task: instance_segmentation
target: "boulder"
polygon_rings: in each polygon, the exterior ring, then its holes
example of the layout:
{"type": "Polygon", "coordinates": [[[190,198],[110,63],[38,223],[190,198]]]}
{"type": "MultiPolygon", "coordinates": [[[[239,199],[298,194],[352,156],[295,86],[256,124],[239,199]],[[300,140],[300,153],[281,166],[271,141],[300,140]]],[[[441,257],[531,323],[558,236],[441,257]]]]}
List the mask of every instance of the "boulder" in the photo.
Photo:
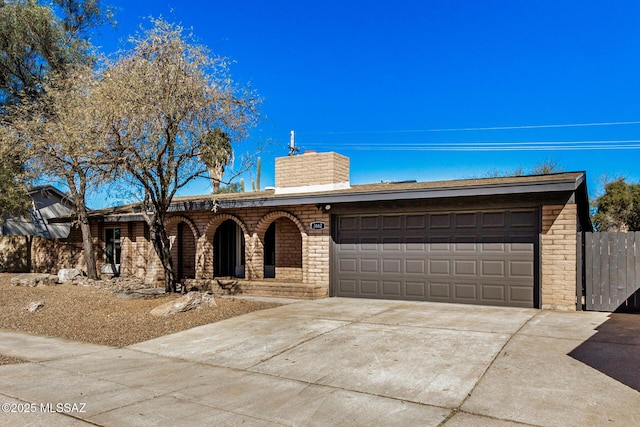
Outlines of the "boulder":
{"type": "Polygon", "coordinates": [[[203,293],[192,291],[181,297],[163,304],[153,309],[150,313],[155,316],[166,316],[180,312],[184,312],[204,306],[207,307],[216,307],[217,305],[212,293],[203,293]]]}
{"type": "Polygon", "coordinates": [[[164,288],[146,288],[142,289],[131,289],[117,290],[113,293],[121,298],[126,300],[137,299],[151,299],[156,298],[160,296],[165,296],[166,292],[164,288]]]}
{"type": "Polygon", "coordinates": [[[43,307],[44,305],[44,301],[35,301],[30,303],[29,303],[26,308],[29,312],[33,313],[37,311],[43,307]]]}
{"type": "Polygon", "coordinates": [[[71,268],[67,269],[60,269],[57,275],[58,279],[58,283],[69,283],[73,282],[73,280],[84,277],[84,274],[82,270],[75,268],[71,268]]]}
{"type": "Polygon", "coordinates": [[[14,277],[11,279],[10,284],[13,286],[19,286],[34,287],[40,285],[53,285],[57,284],[58,277],[56,275],[52,275],[44,273],[25,273],[14,277]]]}

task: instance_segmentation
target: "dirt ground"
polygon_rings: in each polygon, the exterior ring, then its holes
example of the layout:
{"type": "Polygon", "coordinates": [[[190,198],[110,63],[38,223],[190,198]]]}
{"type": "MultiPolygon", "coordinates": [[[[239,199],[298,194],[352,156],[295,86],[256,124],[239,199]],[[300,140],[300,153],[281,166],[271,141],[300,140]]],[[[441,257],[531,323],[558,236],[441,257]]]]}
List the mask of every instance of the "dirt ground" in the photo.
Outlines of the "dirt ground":
{"type": "MultiPolygon", "coordinates": [[[[123,299],[108,289],[101,289],[88,286],[67,285],[27,287],[10,285],[10,280],[15,274],[0,273],[0,329],[19,331],[117,347],[122,347],[161,336],[255,311],[276,307],[281,304],[229,298],[216,298],[217,307],[197,309],[164,317],[156,317],[149,314],[152,309],[165,302],[179,297],[180,295],[165,295],[152,299],[123,299]],[[33,314],[26,309],[28,304],[35,301],[44,301],[44,306],[33,314]]],[[[0,354],[0,364],[15,363],[20,361],[0,354]]]]}

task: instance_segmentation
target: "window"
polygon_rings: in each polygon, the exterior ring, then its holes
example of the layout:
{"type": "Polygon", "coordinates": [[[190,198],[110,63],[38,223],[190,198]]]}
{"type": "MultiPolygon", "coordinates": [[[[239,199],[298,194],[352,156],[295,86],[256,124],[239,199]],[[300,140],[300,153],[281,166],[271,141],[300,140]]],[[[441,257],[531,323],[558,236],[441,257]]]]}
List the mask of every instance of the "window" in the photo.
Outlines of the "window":
{"type": "Polygon", "coordinates": [[[109,228],[105,230],[105,263],[117,266],[121,265],[120,264],[121,252],[121,237],[120,228],[109,228]]]}

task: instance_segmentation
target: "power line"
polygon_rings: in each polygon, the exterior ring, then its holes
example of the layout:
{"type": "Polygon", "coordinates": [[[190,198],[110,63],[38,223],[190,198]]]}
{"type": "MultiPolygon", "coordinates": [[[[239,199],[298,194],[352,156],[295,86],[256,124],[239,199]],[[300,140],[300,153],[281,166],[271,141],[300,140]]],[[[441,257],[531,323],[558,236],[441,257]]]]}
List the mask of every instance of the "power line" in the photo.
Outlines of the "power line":
{"type": "Polygon", "coordinates": [[[640,148],[640,138],[631,140],[604,140],[582,141],[527,141],[505,142],[427,142],[403,143],[369,142],[348,142],[342,143],[338,142],[306,143],[304,146],[318,148],[323,147],[335,149],[337,147],[344,149],[379,151],[529,151],[552,150],[561,150],[565,151],[574,150],[627,150],[640,148]]]}
{"type": "Polygon", "coordinates": [[[451,128],[416,129],[402,130],[384,130],[362,131],[333,131],[305,133],[300,131],[299,135],[353,135],[386,134],[415,133],[459,132],[484,131],[517,130],[542,129],[565,128],[587,127],[610,126],[640,125],[640,121],[618,121],[616,122],[599,122],[583,123],[561,124],[533,125],[507,126],[481,127],[451,128]]]}

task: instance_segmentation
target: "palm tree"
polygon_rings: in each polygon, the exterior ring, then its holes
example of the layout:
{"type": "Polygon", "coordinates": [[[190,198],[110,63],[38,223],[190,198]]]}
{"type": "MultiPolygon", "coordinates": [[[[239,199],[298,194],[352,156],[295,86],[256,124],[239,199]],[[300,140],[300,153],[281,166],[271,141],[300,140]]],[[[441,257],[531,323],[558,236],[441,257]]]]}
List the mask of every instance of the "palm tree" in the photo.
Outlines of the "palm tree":
{"type": "Polygon", "coordinates": [[[208,170],[214,192],[218,191],[220,187],[220,183],[226,167],[233,161],[233,150],[230,139],[227,134],[218,128],[204,134],[204,139],[202,147],[201,158],[206,165],[208,170]]]}

